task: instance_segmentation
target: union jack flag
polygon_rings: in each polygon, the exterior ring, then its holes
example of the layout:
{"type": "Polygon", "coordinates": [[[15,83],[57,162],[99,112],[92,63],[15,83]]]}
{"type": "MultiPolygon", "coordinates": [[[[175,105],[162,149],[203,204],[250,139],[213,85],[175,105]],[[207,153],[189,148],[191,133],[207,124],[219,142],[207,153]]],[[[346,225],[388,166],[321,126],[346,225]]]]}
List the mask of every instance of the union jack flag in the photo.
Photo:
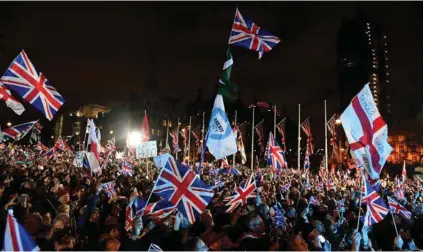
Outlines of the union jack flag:
{"type": "Polygon", "coordinates": [[[258,145],[259,143],[261,153],[264,153],[265,149],[264,148],[264,135],[263,130],[264,124],[264,120],[263,120],[260,122],[254,127],[256,132],[258,136],[258,145]]]}
{"type": "Polygon", "coordinates": [[[162,199],[158,201],[157,202],[148,204],[146,208],[144,209],[143,214],[154,220],[158,219],[162,219],[165,218],[171,214],[173,213],[176,208],[172,203],[166,200],[162,199]]]}
{"type": "Polygon", "coordinates": [[[364,182],[364,186],[366,202],[367,206],[367,211],[363,219],[364,223],[364,225],[369,226],[370,226],[379,222],[382,221],[387,214],[389,210],[383,200],[370,184],[365,178],[363,178],[364,182]]]}
{"type": "Polygon", "coordinates": [[[233,44],[252,50],[259,52],[259,59],[261,58],[264,52],[269,52],[274,46],[280,42],[280,39],[266,31],[263,30],[252,21],[250,20],[245,20],[237,8],[236,12],[229,41],[229,44],[233,44]]]}
{"type": "Polygon", "coordinates": [[[284,153],[286,152],[286,146],[285,139],[286,141],[285,132],[285,122],[286,118],[282,119],[276,126],[276,127],[278,131],[281,135],[281,140],[284,153]]]}
{"type": "Polygon", "coordinates": [[[18,141],[25,137],[26,135],[33,127],[38,121],[31,121],[33,122],[29,122],[14,126],[4,129],[1,133],[3,142],[10,140],[18,141]]]}
{"type": "Polygon", "coordinates": [[[284,193],[289,190],[290,190],[291,184],[292,183],[289,183],[285,185],[281,188],[281,192],[284,193]]]}
{"type": "Polygon", "coordinates": [[[272,168],[276,169],[287,168],[286,162],[284,157],[284,153],[283,151],[274,138],[272,133],[270,131],[268,145],[268,149],[267,153],[268,155],[267,160],[268,158],[268,163],[272,163],[272,168]]]}
{"type": "Polygon", "coordinates": [[[124,175],[125,176],[131,176],[132,178],[133,174],[133,170],[132,168],[133,168],[131,164],[128,160],[124,160],[121,164],[121,168],[120,173],[124,175]]]}
{"type": "Polygon", "coordinates": [[[313,138],[311,133],[310,122],[308,117],[301,125],[301,127],[304,132],[307,136],[307,149],[309,152],[309,154],[313,154],[314,148],[313,143],[312,145],[312,140],[313,138]]]}
{"type": "Polygon", "coordinates": [[[401,178],[402,176],[402,183],[404,183],[406,179],[407,175],[406,170],[406,164],[405,159],[403,163],[401,178]]]}
{"type": "Polygon", "coordinates": [[[16,57],[0,80],[8,87],[16,92],[24,99],[35,107],[45,115],[48,120],[52,120],[55,114],[64,103],[64,98],[58,93],[54,87],[50,85],[46,77],[42,73],[37,71],[24,51],[23,49],[20,54],[16,57]]]}
{"type": "Polygon", "coordinates": [[[195,142],[197,146],[200,144],[201,136],[201,127],[200,125],[198,126],[194,129],[191,132],[194,138],[195,138],[195,142]]]}
{"type": "Polygon", "coordinates": [[[184,128],[180,131],[180,133],[183,139],[184,151],[185,154],[188,150],[188,126],[184,128]]]}
{"type": "Polygon", "coordinates": [[[48,147],[39,142],[38,141],[35,145],[34,149],[39,151],[42,152],[47,152],[49,150],[48,147]]]}
{"type": "Polygon", "coordinates": [[[392,212],[392,213],[401,215],[402,216],[407,219],[410,219],[412,215],[410,211],[409,211],[403,206],[395,200],[388,196],[389,197],[387,197],[390,209],[392,212]]]}
{"type": "Polygon", "coordinates": [[[336,189],[336,188],[332,179],[328,179],[330,180],[327,180],[326,187],[327,191],[330,191],[332,189],[336,189]]]}
{"type": "Polygon", "coordinates": [[[272,220],[272,222],[275,226],[280,227],[284,227],[286,223],[286,219],[282,213],[278,206],[274,206],[273,209],[274,207],[275,212],[273,216],[271,216],[272,220]]]}
{"type": "Polygon", "coordinates": [[[305,169],[309,169],[310,167],[309,155],[309,151],[310,150],[306,149],[304,161],[304,167],[305,169]]]}
{"type": "Polygon", "coordinates": [[[115,181],[111,181],[111,182],[104,183],[103,186],[103,190],[105,191],[109,198],[111,198],[115,196],[116,196],[116,191],[114,187],[115,187],[115,181]]]}
{"type": "Polygon", "coordinates": [[[13,210],[8,210],[6,225],[4,233],[3,245],[2,250],[5,251],[39,251],[40,249],[26,229],[13,217],[13,210]]]}
{"type": "Polygon", "coordinates": [[[316,190],[321,191],[323,190],[324,186],[322,182],[319,182],[315,184],[315,188],[316,190]]]}
{"type": "Polygon", "coordinates": [[[255,193],[256,185],[255,181],[253,178],[253,174],[252,174],[247,181],[246,181],[239,187],[234,191],[233,195],[230,196],[225,198],[224,201],[228,201],[225,205],[229,207],[226,211],[227,213],[230,212],[234,211],[239,205],[243,205],[247,204],[247,199],[252,198],[256,198],[256,191],[255,193]]]}
{"type": "Polygon", "coordinates": [[[182,150],[179,148],[178,139],[178,131],[174,131],[169,133],[172,139],[173,146],[174,150],[174,153],[180,152],[182,150]]]}
{"type": "Polygon", "coordinates": [[[209,186],[205,185],[193,171],[180,164],[177,164],[171,155],[163,168],[155,186],[152,191],[161,197],[171,202],[191,223],[195,222],[197,218],[207,206],[214,195],[214,191],[209,186]]]}
{"type": "Polygon", "coordinates": [[[318,206],[320,205],[320,201],[316,198],[314,196],[310,196],[309,200],[309,204],[313,205],[318,206]]]}
{"type": "Polygon", "coordinates": [[[132,203],[131,203],[126,207],[125,216],[125,225],[124,229],[127,231],[129,231],[134,225],[135,216],[132,209],[132,203]]]}

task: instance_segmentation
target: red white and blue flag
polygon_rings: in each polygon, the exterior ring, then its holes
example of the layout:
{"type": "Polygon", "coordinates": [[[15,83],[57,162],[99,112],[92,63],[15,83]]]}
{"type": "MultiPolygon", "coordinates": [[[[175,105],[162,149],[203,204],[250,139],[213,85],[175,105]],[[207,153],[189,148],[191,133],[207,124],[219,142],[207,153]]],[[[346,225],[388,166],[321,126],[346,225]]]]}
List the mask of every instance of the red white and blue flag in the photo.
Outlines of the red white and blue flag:
{"type": "Polygon", "coordinates": [[[20,54],[16,57],[4,74],[0,81],[4,83],[8,87],[16,92],[24,99],[35,107],[45,115],[48,120],[52,120],[56,113],[64,103],[64,98],[58,93],[54,87],[50,85],[46,77],[42,73],[37,71],[24,51],[23,49],[20,54]]]}
{"type": "Polygon", "coordinates": [[[112,181],[110,182],[104,183],[103,185],[103,189],[110,199],[111,198],[113,197],[116,196],[115,183],[115,181],[112,181]]]}
{"type": "Polygon", "coordinates": [[[284,157],[284,153],[282,149],[274,138],[272,133],[270,131],[268,145],[267,144],[268,151],[267,149],[268,158],[267,156],[268,164],[271,164],[273,169],[278,169],[287,168],[287,166],[286,161],[284,157]]]}
{"type": "Polygon", "coordinates": [[[309,154],[310,156],[309,152],[308,147],[305,152],[304,164],[304,168],[307,169],[311,168],[310,167],[309,154]]]}
{"type": "Polygon", "coordinates": [[[159,196],[169,201],[188,219],[190,223],[194,223],[202,212],[207,207],[215,192],[208,186],[202,182],[198,176],[190,169],[180,164],[176,163],[171,155],[163,168],[155,186],[152,191],[159,196]]]}
{"type": "Polygon", "coordinates": [[[174,150],[174,153],[180,152],[181,150],[179,146],[178,131],[175,130],[175,131],[169,133],[172,139],[173,146],[174,150]]]}
{"type": "Polygon", "coordinates": [[[132,177],[133,175],[133,168],[131,164],[128,160],[124,160],[121,164],[121,168],[120,173],[124,175],[124,176],[128,176],[132,177]]]}
{"type": "Polygon", "coordinates": [[[365,199],[367,206],[367,211],[363,219],[364,223],[364,225],[369,226],[378,223],[384,219],[387,214],[389,210],[383,200],[380,196],[374,189],[369,182],[369,181],[364,178],[363,177],[364,182],[364,186],[363,186],[365,194],[365,199]]]}
{"type": "Polygon", "coordinates": [[[301,127],[303,131],[306,135],[307,137],[306,142],[307,140],[307,145],[306,150],[307,150],[309,154],[313,154],[314,150],[314,147],[312,142],[313,136],[312,138],[310,123],[309,118],[307,118],[301,125],[301,127]]]}
{"type": "Polygon", "coordinates": [[[320,201],[315,197],[314,196],[310,196],[309,200],[309,204],[316,206],[319,206],[320,205],[320,201]]]}
{"type": "Polygon", "coordinates": [[[286,118],[285,118],[279,122],[276,126],[276,127],[278,131],[281,135],[281,139],[282,147],[285,154],[286,151],[286,138],[285,133],[286,135],[285,130],[285,122],[286,118]]]}
{"type": "Polygon", "coordinates": [[[237,188],[231,196],[225,198],[224,201],[229,201],[224,205],[228,206],[227,213],[233,211],[240,205],[242,206],[247,204],[247,199],[252,198],[256,198],[256,184],[252,174],[247,181],[246,181],[241,185],[237,188]]]}
{"type": "Polygon", "coordinates": [[[48,147],[44,145],[40,142],[37,142],[35,145],[34,149],[39,151],[41,152],[45,152],[49,151],[48,147]]]}
{"type": "Polygon", "coordinates": [[[392,213],[400,215],[405,218],[408,219],[410,219],[412,215],[410,211],[409,211],[403,206],[395,200],[389,196],[387,197],[390,209],[392,212],[392,213]]]}
{"type": "Polygon", "coordinates": [[[368,84],[368,82],[361,91],[354,97],[349,105],[342,114],[340,118],[348,141],[350,145],[352,155],[358,166],[362,166],[367,172],[372,179],[378,179],[382,169],[388,157],[392,151],[392,147],[388,144],[388,132],[387,125],[381,116],[379,112],[368,84]]]}
{"type": "Polygon", "coordinates": [[[156,220],[159,219],[163,219],[167,217],[171,214],[173,213],[176,208],[173,204],[167,200],[163,199],[160,200],[154,203],[150,203],[144,208],[143,215],[147,216],[152,219],[156,220]]]}
{"type": "Polygon", "coordinates": [[[2,251],[39,251],[39,248],[26,229],[20,224],[17,221],[13,216],[13,210],[9,210],[7,216],[7,220],[5,230],[2,251]]]}
{"type": "Polygon", "coordinates": [[[259,52],[259,59],[261,58],[264,52],[269,52],[274,46],[280,42],[279,38],[262,29],[251,20],[245,20],[237,8],[236,12],[229,41],[229,44],[233,44],[252,50],[259,52]]]}
{"type": "Polygon", "coordinates": [[[404,160],[403,164],[401,178],[402,176],[402,183],[406,183],[405,182],[407,176],[406,169],[406,161],[404,160]]]}
{"type": "Polygon", "coordinates": [[[11,140],[18,141],[25,137],[38,121],[31,121],[33,122],[29,122],[14,126],[4,129],[1,133],[0,139],[3,143],[4,142],[11,140]]]}

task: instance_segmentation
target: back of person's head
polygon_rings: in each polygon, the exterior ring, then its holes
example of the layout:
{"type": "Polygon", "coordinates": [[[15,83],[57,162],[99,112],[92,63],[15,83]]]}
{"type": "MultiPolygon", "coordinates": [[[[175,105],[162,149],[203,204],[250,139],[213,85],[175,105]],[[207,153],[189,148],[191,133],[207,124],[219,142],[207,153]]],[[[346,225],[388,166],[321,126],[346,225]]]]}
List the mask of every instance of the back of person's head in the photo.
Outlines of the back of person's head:
{"type": "Polygon", "coordinates": [[[207,251],[208,249],[208,248],[204,242],[198,237],[194,237],[194,238],[189,239],[186,243],[184,247],[184,250],[187,251],[207,251]]]}
{"type": "Polygon", "coordinates": [[[53,238],[55,248],[57,251],[64,250],[72,250],[74,245],[73,237],[70,234],[70,230],[68,229],[61,229],[55,231],[53,238]]]}
{"type": "Polygon", "coordinates": [[[118,251],[120,247],[121,243],[115,238],[110,238],[105,241],[105,246],[104,250],[107,251],[118,251]]]}

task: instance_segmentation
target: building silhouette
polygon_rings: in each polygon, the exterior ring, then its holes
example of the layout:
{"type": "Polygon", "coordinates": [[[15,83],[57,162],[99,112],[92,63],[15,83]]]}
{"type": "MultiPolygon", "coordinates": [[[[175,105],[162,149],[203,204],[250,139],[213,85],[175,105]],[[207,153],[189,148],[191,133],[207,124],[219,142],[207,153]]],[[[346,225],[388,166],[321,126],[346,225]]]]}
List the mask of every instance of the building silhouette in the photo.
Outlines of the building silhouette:
{"type": "Polygon", "coordinates": [[[372,93],[379,110],[386,122],[390,121],[391,110],[390,97],[390,91],[388,45],[388,39],[382,28],[376,22],[364,17],[360,12],[351,20],[342,22],[342,25],[338,32],[338,42],[339,72],[340,110],[344,110],[350,102],[353,97],[363,88],[364,84],[369,82],[372,93]]]}

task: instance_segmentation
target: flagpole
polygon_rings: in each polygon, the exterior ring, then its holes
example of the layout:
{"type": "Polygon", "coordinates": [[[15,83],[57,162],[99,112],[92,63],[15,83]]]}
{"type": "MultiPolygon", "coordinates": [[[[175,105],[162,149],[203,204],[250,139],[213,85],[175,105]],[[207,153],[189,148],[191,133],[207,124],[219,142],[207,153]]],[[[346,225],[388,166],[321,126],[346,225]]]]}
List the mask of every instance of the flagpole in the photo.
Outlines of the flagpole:
{"type": "MultiPolygon", "coordinates": [[[[235,110],[235,114],[234,125],[234,129],[237,125],[237,110],[235,110]]],[[[234,152],[233,157],[233,168],[235,168],[235,159],[236,155],[234,152]]],[[[236,136],[235,136],[236,138],[236,142],[237,140],[237,136],[238,132],[236,132],[235,131],[236,136]]],[[[238,131],[238,127],[237,130],[238,131]]]]}
{"type": "Polygon", "coordinates": [[[327,112],[327,102],[328,101],[324,100],[324,106],[325,114],[324,112],[325,128],[325,158],[324,165],[327,173],[328,169],[328,129],[327,112]]]}
{"type": "Polygon", "coordinates": [[[166,126],[166,139],[165,148],[168,144],[169,130],[169,121],[170,123],[169,119],[167,119],[166,126]]]}
{"type": "Polygon", "coordinates": [[[276,111],[276,105],[274,105],[274,122],[273,133],[275,139],[276,137],[276,116],[277,118],[276,111]]]}
{"type": "MultiPolygon", "coordinates": [[[[178,141],[180,132],[179,134],[179,123],[180,125],[179,116],[177,119],[177,135],[176,133],[177,137],[176,135],[177,139],[177,143],[178,141]]],[[[178,161],[178,151],[176,151],[175,156],[175,160],[178,161]]]]}
{"type": "Polygon", "coordinates": [[[361,172],[360,184],[359,187],[361,191],[361,194],[359,202],[359,208],[358,215],[357,226],[356,230],[358,231],[360,222],[361,211],[362,197],[363,197],[362,192],[362,182],[364,181],[362,181],[364,178],[362,173],[362,169],[361,172]]]}
{"type": "Polygon", "coordinates": [[[300,169],[300,149],[301,151],[300,145],[301,141],[300,132],[300,125],[301,117],[300,119],[301,114],[300,113],[301,106],[299,103],[298,108],[298,149],[297,153],[298,157],[297,156],[298,160],[297,161],[298,169],[300,169]]]}
{"type": "Polygon", "coordinates": [[[234,15],[233,22],[231,27],[230,34],[228,42],[228,45],[230,45],[231,38],[232,28],[234,24],[235,19],[237,14],[238,9],[238,5],[237,5],[235,14],[234,15]]]}
{"type": "Polygon", "coordinates": [[[252,126],[251,147],[251,171],[253,175],[254,155],[254,136],[255,120],[255,107],[256,106],[252,105],[252,126]]]}
{"type": "Polygon", "coordinates": [[[190,162],[190,151],[191,147],[190,149],[191,145],[190,147],[191,135],[191,115],[189,118],[189,124],[188,135],[189,133],[188,138],[188,159],[190,162]]]}
{"type": "Polygon", "coordinates": [[[202,127],[201,134],[202,136],[201,140],[202,138],[201,143],[201,148],[203,151],[203,147],[205,143],[204,144],[205,140],[204,138],[205,138],[204,132],[205,134],[205,112],[203,112],[202,117],[202,127]]]}

